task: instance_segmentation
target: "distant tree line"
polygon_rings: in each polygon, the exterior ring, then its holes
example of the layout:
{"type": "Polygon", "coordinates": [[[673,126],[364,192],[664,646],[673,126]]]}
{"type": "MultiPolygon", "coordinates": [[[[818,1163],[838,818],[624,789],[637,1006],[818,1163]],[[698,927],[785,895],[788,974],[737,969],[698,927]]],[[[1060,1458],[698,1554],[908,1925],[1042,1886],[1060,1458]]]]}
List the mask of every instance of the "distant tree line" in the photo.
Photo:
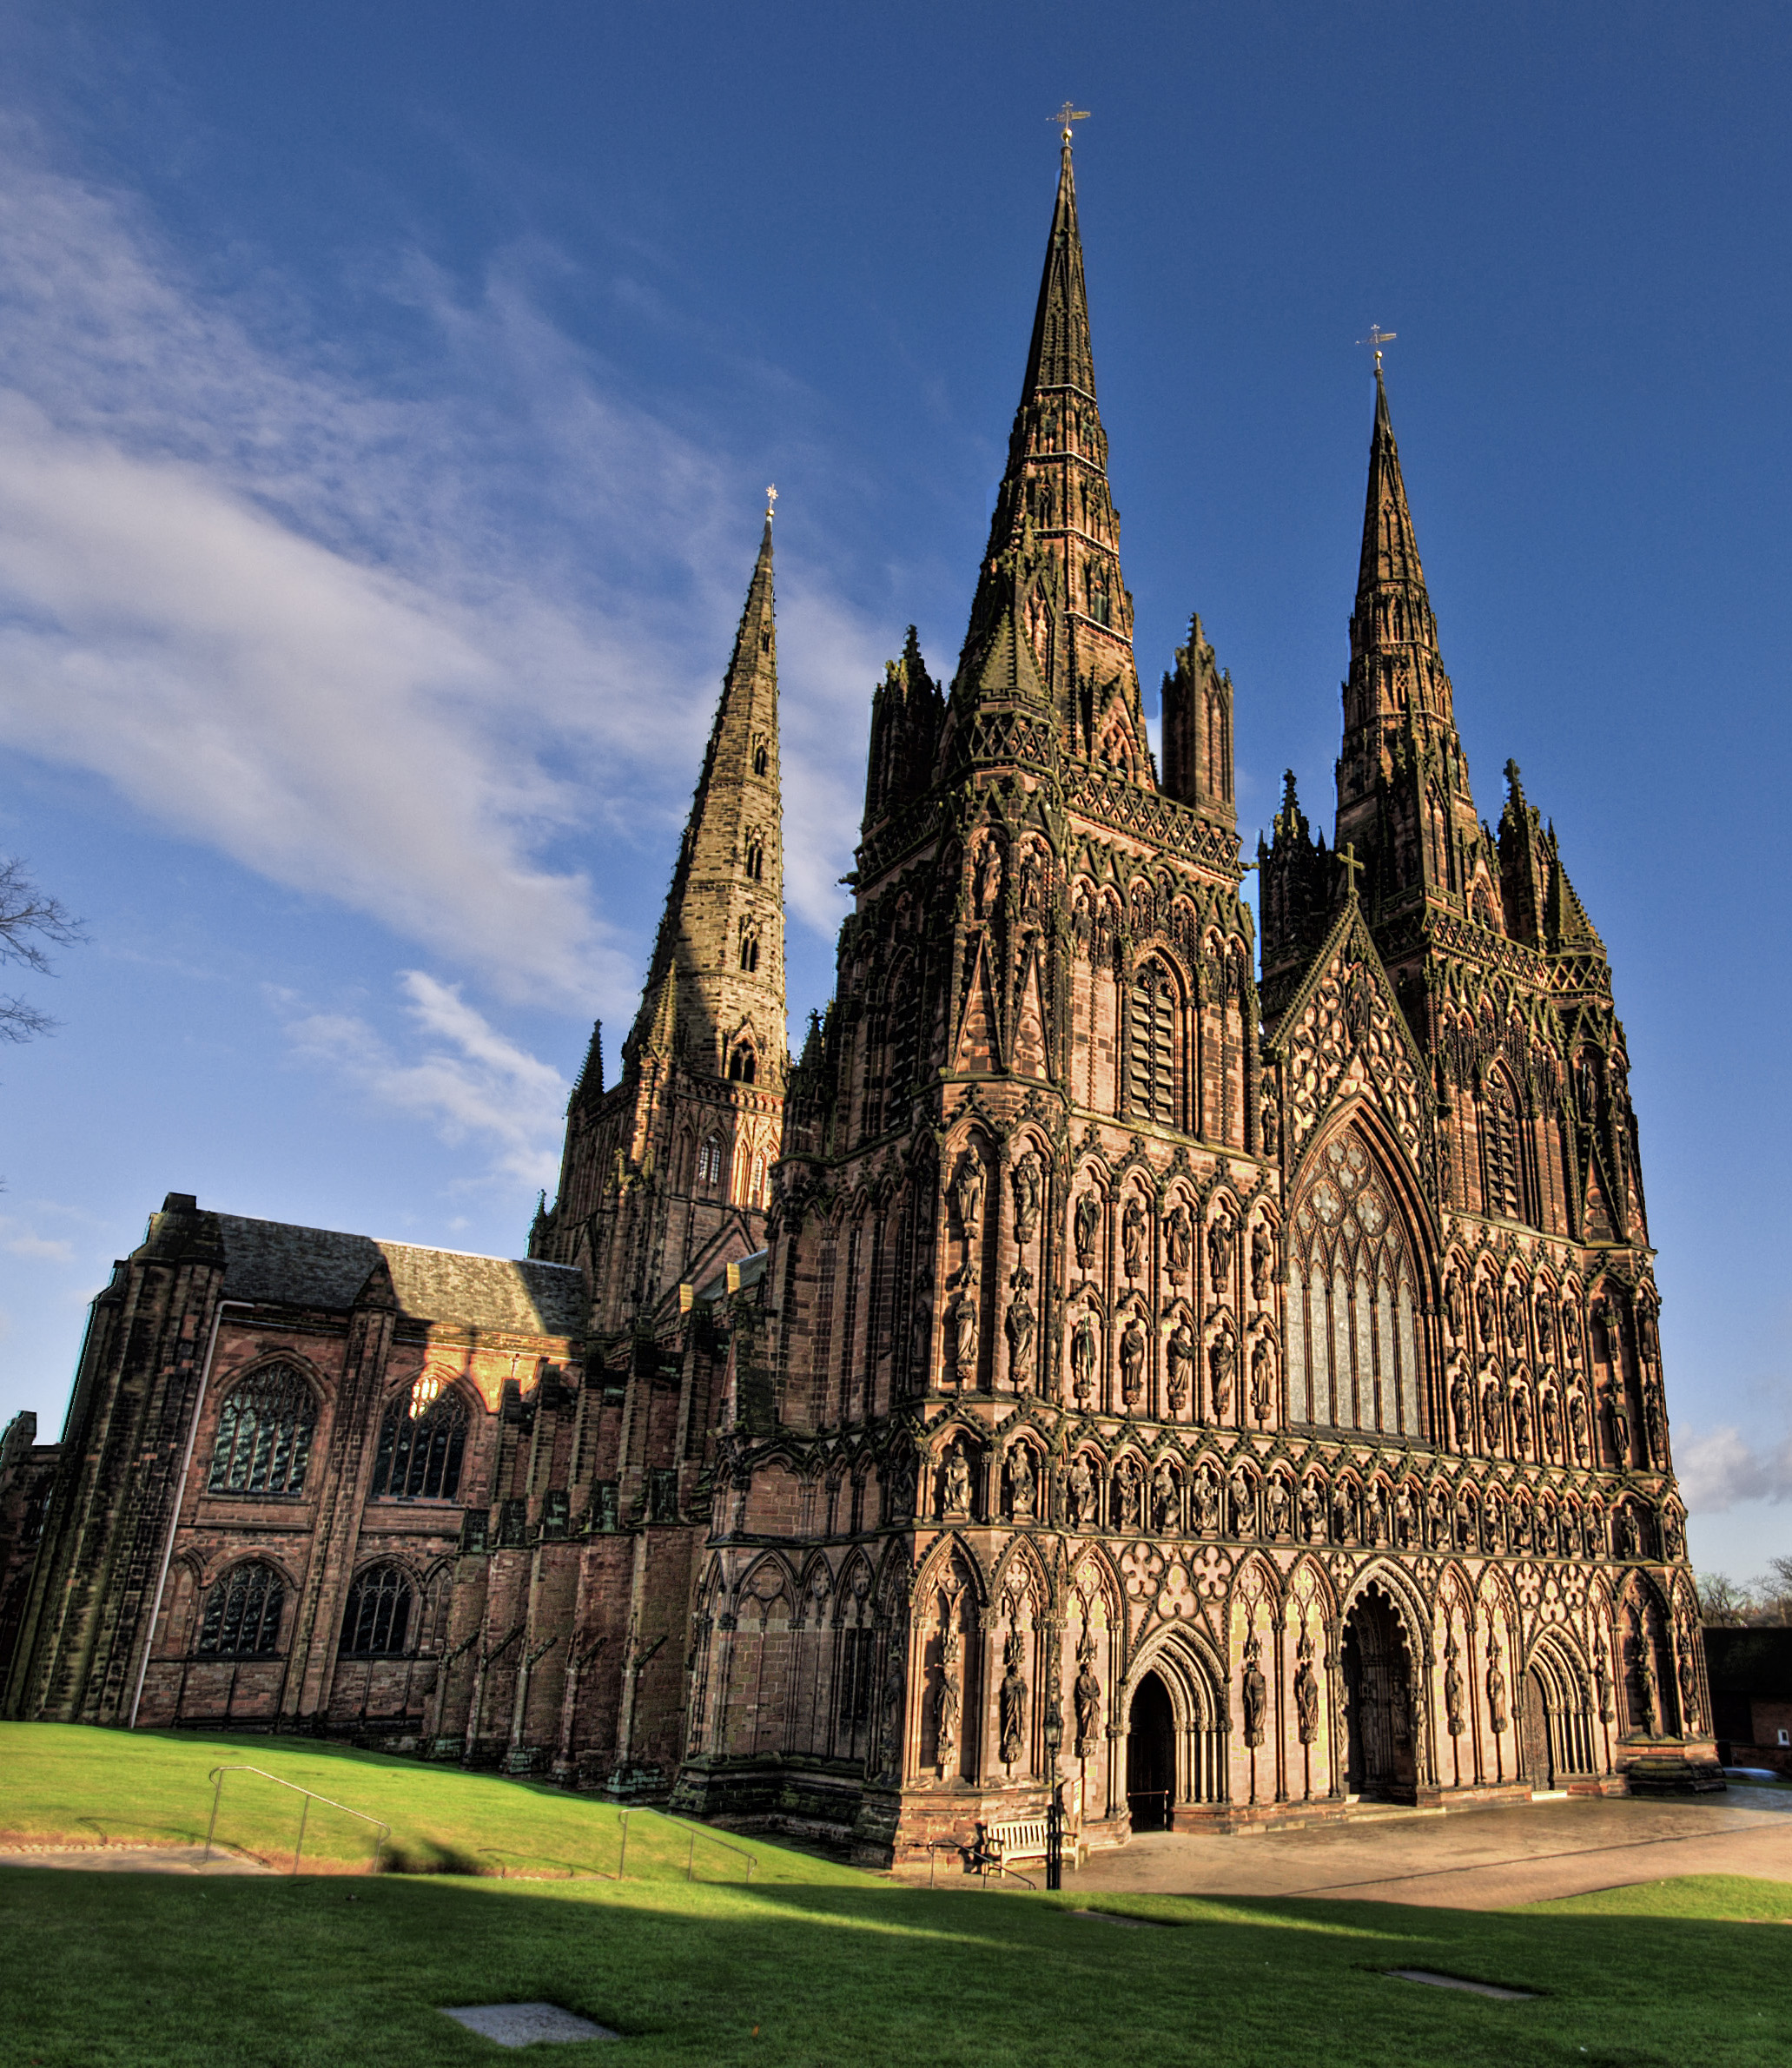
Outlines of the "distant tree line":
{"type": "Polygon", "coordinates": [[[1770,1558],[1766,1572],[1749,1583],[1738,1583],[1723,1573],[1701,1572],[1696,1576],[1703,1621],[1707,1625],[1723,1627],[1792,1627],[1792,1556],[1770,1558]]]}

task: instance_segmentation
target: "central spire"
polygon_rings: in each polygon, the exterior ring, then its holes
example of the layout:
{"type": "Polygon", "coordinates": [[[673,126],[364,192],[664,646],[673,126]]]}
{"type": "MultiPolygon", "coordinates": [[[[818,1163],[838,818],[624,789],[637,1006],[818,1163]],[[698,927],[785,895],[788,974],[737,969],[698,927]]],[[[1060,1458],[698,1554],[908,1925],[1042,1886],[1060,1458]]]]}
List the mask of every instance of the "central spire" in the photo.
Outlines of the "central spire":
{"type": "Polygon", "coordinates": [[[995,704],[1048,704],[1057,712],[1064,749],[1134,782],[1155,786],[1132,644],[1133,616],[1120,565],[1117,519],[1108,481],[1108,446],[1098,408],[1069,129],[1076,111],[1066,111],[1058,184],[1021,394],[946,730],[944,751],[952,752],[959,713],[995,704]]]}

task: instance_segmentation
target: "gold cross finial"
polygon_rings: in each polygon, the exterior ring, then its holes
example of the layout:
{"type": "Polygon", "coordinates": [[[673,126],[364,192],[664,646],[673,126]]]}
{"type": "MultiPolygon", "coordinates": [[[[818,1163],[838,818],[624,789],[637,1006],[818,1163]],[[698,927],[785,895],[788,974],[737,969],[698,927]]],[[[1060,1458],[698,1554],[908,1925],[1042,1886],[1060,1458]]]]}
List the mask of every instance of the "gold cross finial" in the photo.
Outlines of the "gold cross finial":
{"type": "Polygon", "coordinates": [[[775,486],[768,486],[765,492],[767,497],[766,517],[768,522],[771,521],[775,515],[775,505],[778,496],[778,492],[775,486]]]}
{"type": "Polygon", "coordinates": [[[1356,857],[1353,843],[1347,843],[1337,851],[1336,859],[1346,875],[1346,895],[1349,901],[1355,902],[1358,896],[1356,877],[1365,869],[1367,865],[1356,857]]]}
{"type": "Polygon", "coordinates": [[[1050,119],[1061,129],[1062,143],[1068,150],[1073,141],[1072,124],[1077,121],[1088,119],[1089,111],[1075,109],[1072,102],[1067,100],[1060,109],[1050,119]]]}
{"type": "Polygon", "coordinates": [[[1382,331],[1378,325],[1372,325],[1367,336],[1357,341],[1360,345],[1366,345],[1373,349],[1376,370],[1379,373],[1382,365],[1382,349],[1386,343],[1394,341],[1398,334],[1382,331]]]}

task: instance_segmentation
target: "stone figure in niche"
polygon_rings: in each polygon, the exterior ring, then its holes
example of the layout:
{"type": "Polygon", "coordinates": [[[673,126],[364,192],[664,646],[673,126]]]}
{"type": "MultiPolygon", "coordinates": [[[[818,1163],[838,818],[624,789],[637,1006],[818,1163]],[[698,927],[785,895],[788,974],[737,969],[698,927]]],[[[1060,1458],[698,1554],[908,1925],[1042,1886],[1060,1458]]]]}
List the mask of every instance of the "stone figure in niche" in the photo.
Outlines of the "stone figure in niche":
{"type": "Polygon", "coordinates": [[[1024,851],[1020,877],[1021,907],[1023,917],[1035,920],[1041,911],[1043,894],[1043,872],[1038,849],[1030,843],[1024,851]]]}
{"type": "Polygon", "coordinates": [[[980,849],[976,863],[974,892],[976,913],[980,918],[988,915],[1000,893],[1002,873],[1002,864],[997,840],[992,836],[984,841],[980,849]]]}
{"type": "Polygon", "coordinates": [[[1135,1193],[1128,1197],[1122,1216],[1121,1241],[1123,1265],[1127,1278],[1136,1279],[1142,1274],[1145,1265],[1147,1219],[1143,1206],[1135,1193]]]}
{"type": "Polygon", "coordinates": [[[1662,1524],[1666,1556],[1672,1560],[1677,1560],[1684,1556],[1684,1535],[1678,1518],[1671,1510],[1664,1515],[1662,1524]]]}
{"type": "Polygon", "coordinates": [[[1491,1283],[1485,1278],[1476,1282],[1474,1299],[1480,1339],[1483,1348],[1491,1353],[1496,1349],[1497,1325],[1496,1301],[1491,1283]]]}
{"type": "Polygon", "coordinates": [[[1252,1414],[1260,1425],[1267,1422],[1272,1412],[1274,1375],[1274,1351],[1267,1336],[1260,1334],[1253,1350],[1251,1372],[1252,1414]]]}
{"type": "Polygon", "coordinates": [[[1536,1291],[1533,1302],[1533,1312],[1538,1354],[1541,1358],[1549,1355],[1551,1346],[1552,1309],[1550,1298],[1545,1288],[1539,1285],[1536,1291]]]}
{"type": "Polygon", "coordinates": [[[1614,1551],[1620,1559],[1630,1559],[1637,1556],[1639,1534],[1634,1510],[1626,1503],[1615,1510],[1613,1519],[1614,1551]]]}
{"type": "Polygon", "coordinates": [[[1476,1443],[1476,1433],[1474,1426],[1472,1391],[1465,1371],[1458,1364],[1452,1377],[1451,1390],[1451,1410],[1458,1449],[1465,1452],[1472,1451],[1476,1443]]]}
{"type": "Polygon", "coordinates": [[[1511,1403],[1512,1422],[1516,1452],[1520,1458],[1528,1457],[1531,1450],[1531,1417],[1528,1389],[1520,1384],[1514,1388],[1511,1403]]]}
{"type": "Polygon", "coordinates": [[[1267,1304],[1273,1259],[1273,1241],[1267,1225],[1260,1219],[1253,1223],[1250,1240],[1250,1265],[1252,1298],[1260,1305],[1267,1304]]]}
{"type": "Polygon", "coordinates": [[[1122,1464],[1117,1475],[1117,1486],[1120,1528],[1129,1533],[1137,1534],[1143,1529],[1143,1489],[1139,1466],[1129,1457],[1122,1464]]]}
{"type": "Polygon", "coordinates": [[[1577,1466],[1584,1467],[1588,1462],[1588,1417],[1584,1397],[1577,1388],[1570,1393],[1568,1417],[1572,1442],[1573,1463],[1577,1466]]]}
{"type": "Polygon", "coordinates": [[[1278,1092],[1273,1080],[1266,1078],[1262,1087],[1260,1120],[1262,1153],[1273,1159],[1280,1151],[1280,1113],[1278,1092]]]}
{"type": "Polygon", "coordinates": [[[1154,1528],[1159,1534],[1172,1534],[1178,1520],[1178,1483],[1174,1469],[1167,1458],[1161,1458],[1154,1471],[1152,1478],[1152,1516],[1154,1528]]]}
{"type": "Polygon", "coordinates": [[[956,1754],[961,1701],[958,1675],[959,1646],[956,1633],[949,1633],[945,1641],[941,1668],[941,1676],[934,1695],[936,1774],[942,1780],[956,1754]]]}
{"type": "Polygon", "coordinates": [[[1076,1199],[1074,1219],[1074,1239],[1078,1268],[1087,1273],[1094,1269],[1101,1212],[1101,1201],[1094,1192],[1084,1192],[1076,1199]]]}
{"type": "Polygon", "coordinates": [[[1025,1735],[1028,1686],[1018,1670],[1023,1642],[1016,1632],[1010,1635],[1005,1652],[1006,1668],[999,1693],[1001,1757],[1004,1764],[1011,1767],[1021,1760],[1025,1735]]]}
{"type": "Polygon", "coordinates": [[[1236,1354],[1229,1334],[1222,1330],[1209,1345],[1208,1358],[1211,1394],[1214,1419],[1221,1424],[1227,1420],[1231,1413],[1233,1385],[1236,1367],[1236,1354]]]}
{"type": "Polygon", "coordinates": [[[1266,1682],[1260,1666],[1260,1645],[1254,1633],[1246,1644],[1241,1684],[1245,1741],[1247,1748],[1256,1749],[1264,1742],[1264,1726],[1266,1706],[1266,1682]]]}
{"type": "Polygon", "coordinates": [[[1505,1295],[1505,1315],[1508,1339],[1515,1356],[1523,1354],[1524,1343],[1525,1301],[1522,1288],[1515,1282],[1507,1286],[1505,1295]]]}
{"type": "Polygon", "coordinates": [[[1668,1457],[1667,1434],[1663,1396],[1659,1378],[1652,1370],[1645,1379],[1643,1389],[1643,1412],[1649,1463],[1665,1469],[1668,1457]]]}
{"type": "Polygon", "coordinates": [[[1485,1682],[1491,1726],[1496,1735],[1503,1734],[1508,1724],[1506,1684],[1502,1667],[1502,1648],[1497,1635],[1490,1635],[1487,1646],[1487,1663],[1485,1682]]]}
{"type": "Polygon", "coordinates": [[[908,1520],[915,1515],[918,1477],[917,1462],[914,1453],[905,1450],[899,1454],[896,1462],[890,1484],[891,1520],[897,1522],[908,1520]]]}
{"type": "Polygon", "coordinates": [[[984,1170],[980,1158],[973,1151],[963,1157],[953,1185],[953,1201],[967,1246],[975,1243],[978,1235],[986,1183],[984,1170]]]}
{"type": "Polygon", "coordinates": [[[1186,1203],[1179,1199],[1164,1219],[1164,1233],[1167,1260],[1171,1272],[1180,1276],[1188,1272],[1192,1254],[1193,1232],[1192,1216],[1186,1203]]]}
{"type": "Polygon", "coordinates": [[[1010,1383],[1018,1392],[1031,1390],[1031,1355],[1036,1326],[1035,1312],[1028,1295],[1029,1275],[1023,1270],[1015,1272],[1016,1288],[1009,1303],[1004,1325],[1008,1347],[1010,1383]]]}
{"type": "Polygon", "coordinates": [[[900,1777],[905,1676],[903,1662],[898,1651],[893,1648],[882,1695],[880,1739],[880,1774],[888,1780],[900,1777]]]}
{"type": "Polygon", "coordinates": [[[1612,1708],[1610,1676],[1603,1639],[1595,1639],[1593,1668],[1597,1701],[1597,1713],[1600,1722],[1610,1725],[1614,1720],[1612,1708]]]}
{"type": "Polygon", "coordinates": [[[942,1516],[948,1519],[969,1517],[971,1503],[971,1477],[968,1461],[962,1449],[955,1449],[949,1455],[945,1464],[942,1496],[942,1516]]]}
{"type": "Polygon", "coordinates": [[[1653,1647],[1645,1630],[1639,1630],[1630,1638],[1631,1682],[1636,1726],[1651,1738],[1660,1734],[1658,1724],[1659,1686],[1653,1647]]]}
{"type": "Polygon", "coordinates": [[[1370,1487],[1367,1502],[1368,1518],[1367,1526],[1371,1541],[1375,1543],[1386,1543],[1389,1534],[1388,1499],[1385,1487],[1379,1481],[1374,1481],[1370,1487]]]}
{"type": "Polygon", "coordinates": [[[1628,1469],[1630,1460],[1630,1424],[1621,1384],[1609,1384],[1604,1391],[1610,1432],[1613,1463],[1620,1470],[1628,1469]]]}
{"type": "Polygon", "coordinates": [[[979,1304],[976,1281],[974,1272],[968,1272],[954,1301],[949,1318],[952,1366],[961,1384],[971,1383],[975,1379],[977,1359],[979,1304]]]}
{"type": "Polygon", "coordinates": [[[1498,1451],[1504,1431],[1503,1391],[1498,1378],[1491,1375],[1483,1381],[1481,1404],[1482,1424],[1486,1449],[1491,1452],[1498,1451]]]}
{"type": "Polygon", "coordinates": [[[1577,1060],[1575,1073],[1577,1100],[1584,1124],[1591,1125],[1597,1114],[1598,1104],[1598,1076],[1597,1067],[1590,1054],[1584,1052],[1577,1060]]]}
{"type": "Polygon", "coordinates": [[[1272,1537],[1280,1538],[1289,1534],[1292,1504],[1287,1482],[1279,1475],[1273,1475],[1268,1481],[1266,1492],[1266,1532],[1272,1537]]]}
{"type": "Polygon", "coordinates": [[[1440,1479],[1431,1487],[1427,1506],[1431,1526],[1429,1534],[1433,1543],[1441,1546],[1449,1541],[1450,1502],[1446,1483],[1440,1479]]]}
{"type": "Polygon", "coordinates": [[[1652,1364],[1659,1364],[1660,1352],[1657,1327],[1653,1309],[1645,1304],[1637,1309],[1636,1325],[1639,1353],[1643,1361],[1652,1364]]]}
{"type": "Polygon", "coordinates": [[[1031,1450],[1025,1444],[1020,1444],[1011,1452],[1009,1457],[1010,1509],[1013,1520],[1017,1523],[1031,1522],[1035,1515],[1037,1495],[1037,1479],[1031,1450]]]}
{"type": "Polygon", "coordinates": [[[1087,1405],[1093,1393],[1097,1350],[1094,1327],[1088,1312],[1083,1312],[1072,1336],[1072,1357],[1073,1389],[1077,1404],[1087,1405]]]}
{"type": "Polygon", "coordinates": [[[1542,1424],[1544,1449],[1550,1461],[1555,1462],[1561,1455],[1562,1435],[1560,1410],[1557,1394],[1553,1389],[1548,1389],[1543,1394],[1540,1404],[1540,1417],[1542,1424]]]}
{"type": "Polygon", "coordinates": [[[1463,1297],[1459,1272],[1452,1266],[1445,1274],[1443,1289],[1443,1311],[1451,1338],[1459,1343],[1463,1340],[1464,1328],[1463,1297]]]}
{"type": "Polygon", "coordinates": [[[1230,1292],[1235,1233],[1234,1224],[1222,1212],[1217,1214],[1208,1228],[1207,1239],[1213,1295],[1217,1299],[1224,1301],[1230,1292]]]}
{"type": "Polygon", "coordinates": [[[1353,1536],[1354,1506],[1350,1488],[1346,1483],[1339,1483],[1333,1490],[1332,1504],[1334,1536],[1339,1543],[1349,1543],[1353,1536]]]}
{"type": "Polygon", "coordinates": [[[1101,1725],[1101,1689],[1093,1667],[1094,1647],[1093,1640],[1086,1635],[1079,1648],[1079,1670],[1073,1688],[1077,1754],[1083,1758],[1089,1756],[1095,1745],[1101,1725]]]}
{"type": "Polygon", "coordinates": [[[1232,1533],[1236,1537],[1246,1537],[1253,1534],[1253,1486],[1250,1477],[1242,1465],[1234,1465],[1227,1487],[1231,1509],[1232,1533]]]}
{"type": "Polygon", "coordinates": [[[1504,1500],[1498,1485],[1488,1488],[1484,1510],[1485,1524],[1487,1548],[1497,1551],[1505,1549],[1505,1528],[1506,1514],[1504,1500]]]}
{"type": "Polygon", "coordinates": [[[1315,1647],[1311,1634],[1304,1629],[1298,1648],[1298,1661],[1294,1683],[1294,1694],[1299,1742],[1310,1747],[1319,1735],[1319,1690],[1314,1663],[1315,1647]]]}
{"type": "Polygon", "coordinates": [[[1446,1715],[1446,1729],[1452,1739],[1463,1736],[1465,1728],[1464,1711],[1465,1684],[1459,1664],[1460,1655],[1453,1629],[1446,1644],[1444,1689],[1446,1715]]]}
{"type": "Polygon", "coordinates": [[[1120,1351],[1123,1397],[1128,1408],[1136,1406],[1142,1396],[1146,1345],[1145,1332],[1137,1318],[1134,1317],[1128,1322],[1121,1336],[1120,1351]]]}
{"type": "Polygon", "coordinates": [[[1080,1451],[1072,1460],[1066,1483],[1068,1518],[1071,1529],[1082,1529],[1091,1526],[1094,1521],[1094,1483],[1087,1456],[1080,1451]]]}
{"type": "Polygon", "coordinates": [[[1321,1495],[1314,1483],[1310,1480],[1302,1484],[1299,1496],[1299,1506],[1305,1538],[1311,1544],[1322,1540],[1324,1531],[1325,1503],[1321,1495]]]}
{"type": "Polygon", "coordinates": [[[1393,1530],[1395,1542],[1400,1549],[1412,1549],[1415,1523],[1414,1505],[1408,1483],[1403,1479],[1397,1487],[1393,1497],[1393,1530]]]}
{"type": "Polygon", "coordinates": [[[1036,1227],[1041,1190],[1041,1165],[1037,1153],[1030,1150],[1017,1161],[1009,1176],[1014,1203],[1015,1240],[1023,1246],[1032,1242],[1036,1227]]]}
{"type": "Polygon", "coordinates": [[[1687,1732],[1696,1732],[1700,1723],[1696,1668],[1690,1633],[1683,1624],[1678,1633],[1676,1650],[1683,1726],[1687,1732]]]}
{"type": "Polygon", "coordinates": [[[910,1371],[914,1382],[923,1387],[928,1384],[933,1315],[931,1285],[929,1280],[918,1278],[913,1295],[910,1325],[910,1371]]]}
{"type": "Polygon", "coordinates": [[[1194,1502],[1195,1529],[1200,1534],[1211,1535],[1218,1532],[1220,1518],[1220,1500],[1213,1479],[1209,1470],[1204,1467],[1197,1475],[1194,1483],[1194,1502]]]}

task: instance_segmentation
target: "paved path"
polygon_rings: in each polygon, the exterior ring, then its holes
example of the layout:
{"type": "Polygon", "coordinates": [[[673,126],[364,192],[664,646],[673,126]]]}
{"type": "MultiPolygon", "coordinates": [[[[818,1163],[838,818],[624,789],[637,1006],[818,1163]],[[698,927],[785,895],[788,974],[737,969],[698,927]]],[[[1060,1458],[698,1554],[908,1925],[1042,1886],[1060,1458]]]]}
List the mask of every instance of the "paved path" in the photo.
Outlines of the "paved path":
{"type": "Polygon", "coordinates": [[[1737,1789],[1729,1796],[1686,1801],[1572,1797],[1465,1812],[1419,1813],[1280,1832],[1229,1835],[1151,1833],[1121,1849],[1096,1853],[1081,1871],[1064,1875],[1064,1888],[1085,1896],[1110,1892],[1322,1897],[1473,1909],[1491,1909],[1679,1875],[1726,1873],[1792,1881],[1792,1817],[1779,1798],[1756,1807],[1737,1789]]]}
{"type": "Polygon", "coordinates": [[[256,1861],[215,1851],[208,1862],[203,1846],[134,1847],[94,1847],[0,1848],[0,1866],[22,1866],[101,1872],[138,1872],[227,1875],[261,1874],[272,1871],[256,1861]]]}

